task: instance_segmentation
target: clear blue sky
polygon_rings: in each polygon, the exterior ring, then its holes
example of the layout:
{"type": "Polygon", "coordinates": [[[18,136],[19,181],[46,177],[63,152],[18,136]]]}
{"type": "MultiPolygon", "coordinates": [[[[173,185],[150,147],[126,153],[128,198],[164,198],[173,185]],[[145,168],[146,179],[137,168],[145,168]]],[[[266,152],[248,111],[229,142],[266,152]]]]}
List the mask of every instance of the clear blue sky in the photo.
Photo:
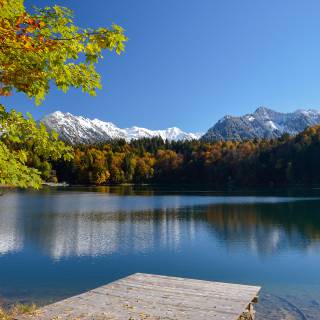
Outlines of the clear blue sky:
{"type": "Polygon", "coordinates": [[[22,111],[30,111],[37,118],[55,110],[60,110],[113,122],[121,127],[137,125],[154,129],[175,126],[192,131],[204,131],[225,114],[239,115],[253,111],[256,107],[263,105],[282,111],[289,111],[305,107],[316,108],[320,107],[320,0],[314,0],[240,0],[112,0],[26,0],[27,5],[34,4],[40,6],[57,4],[67,6],[75,11],[76,23],[85,27],[107,26],[114,22],[124,27],[130,40],[127,45],[126,53],[119,57],[108,54],[98,67],[103,79],[103,90],[98,91],[97,97],[91,97],[73,89],[65,95],[54,88],[40,107],[34,106],[33,102],[21,95],[0,99],[4,103],[22,111]]]}

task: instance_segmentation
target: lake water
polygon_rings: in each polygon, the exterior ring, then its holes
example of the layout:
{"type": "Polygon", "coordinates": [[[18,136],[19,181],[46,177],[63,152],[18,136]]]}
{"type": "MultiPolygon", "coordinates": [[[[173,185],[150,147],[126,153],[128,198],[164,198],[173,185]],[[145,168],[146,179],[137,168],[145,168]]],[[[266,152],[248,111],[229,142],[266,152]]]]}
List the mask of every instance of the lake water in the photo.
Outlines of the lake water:
{"type": "Polygon", "coordinates": [[[135,189],[131,187],[113,188],[105,187],[92,189],[45,189],[41,191],[10,192],[0,197],[0,300],[10,303],[18,300],[24,302],[34,301],[39,304],[44,304],[88,290],[136,272],[142,272],[220,281],[259,285],[263,287],[260,301],[256,308],[259,319],[320,319],[320,190],[310,190],[307,194],[295,191],[272,193],[225,193],[168,189],[156,190],[149,188],[135,189]]]}

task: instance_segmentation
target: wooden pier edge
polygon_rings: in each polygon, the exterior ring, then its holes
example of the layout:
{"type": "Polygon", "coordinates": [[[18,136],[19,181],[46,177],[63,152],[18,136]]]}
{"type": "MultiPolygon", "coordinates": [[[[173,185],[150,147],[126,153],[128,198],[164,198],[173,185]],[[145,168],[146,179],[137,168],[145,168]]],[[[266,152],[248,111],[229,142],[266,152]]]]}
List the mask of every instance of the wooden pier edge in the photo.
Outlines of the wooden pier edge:
{"type": "Polygon", "coordinates": [[[17,316],[16,320],[34,319],[39,320],[208,320],[212,319],[219,320],[253,320],[255,316],[253,304],[258,302],[258,297],[261,287],[182,278],[137,273],[84,293],[52,304],[42,308],[32,316],[17,316]]]}

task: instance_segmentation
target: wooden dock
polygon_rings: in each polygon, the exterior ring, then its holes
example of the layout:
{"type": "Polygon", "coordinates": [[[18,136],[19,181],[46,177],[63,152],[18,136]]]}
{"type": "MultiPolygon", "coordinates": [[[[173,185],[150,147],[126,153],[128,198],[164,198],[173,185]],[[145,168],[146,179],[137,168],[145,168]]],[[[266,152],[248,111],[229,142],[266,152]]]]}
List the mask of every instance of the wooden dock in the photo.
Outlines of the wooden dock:
{"type": "MultiPolygon", "coordinates": [[[[137,273],[104,286],[47,306],[39,310],[38,314],[30,318],[40,320],[138,320],[209,320],[213,319],[224,320],[250,320],[254,318],[252,304],[256,301],[261,287],[189,279],[154,275],[137,273]]],[[[25,316],[16,318],[20,320],[31,319],[25,316]]]]}

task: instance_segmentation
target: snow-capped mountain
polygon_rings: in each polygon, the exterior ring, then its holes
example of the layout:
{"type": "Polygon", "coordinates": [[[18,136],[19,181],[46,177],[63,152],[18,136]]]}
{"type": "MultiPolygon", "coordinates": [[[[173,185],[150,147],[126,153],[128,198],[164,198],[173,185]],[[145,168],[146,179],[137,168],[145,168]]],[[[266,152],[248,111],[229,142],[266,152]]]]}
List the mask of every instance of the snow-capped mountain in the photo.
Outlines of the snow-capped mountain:
{"type": "Polygon", "coordinates": [[[283,133],[287,133],[291,135],[295,135],[302,131],[309,126],[320,124],[320,111],[310,109],[300,110],[290,113],[281,113],[264,107],[260,107],[253,113],[238,117],[232,116],[226,116],[220,120],[202,136],[202,139],[206,141],[227,140],[238,140],[238,141],[257,138],[275,138],[280,137],[283,133]]]}
{"type": "Polygon", "coordinates": [[[135,139],[156,137],[160,136],[162,139],[170,141],[200,139],[201,134],[183,132],[181,129],[175,127],[162,130],[151,130],[134,126],[134,127],[122,129],[110,122],[106,122],[96,119],[92,120],[81,116],[76,116],[69,113],[65,113],[57,111],[46,116],[40,120],[50,130],[54,130],[59,133],[59,137],[63,140],[72,144],[90,144],[97,143],[114,139],[124,139],[128,141],[135,139]]]}
{"type": "Polygon", "coordinates": [[[171,141],[199,139],[200,138],[205,141],[230,140],[244,140],[258,138],[275,138],[279,137],[284,133],[289,133],[291,136],[297,134],[309,126],[320,124],[320,111],[309,109],[303,109],[290,113],[281,113],[264,107],[260,107],[254,111],[254,113],[238,117],[232,116],[226,116],[219,121],[203,135],[198,133],[187,133],[176,127],[170,128],[163,130],[151,130],[144,128],[133,126],[135,127],[121,129],[111,122],[106,122],[96,119],[92,120],[87,118],[57,111],[46,116],[41,120],[49,130],[54,130],[58,132],[61,139],[72,144],[90,144],[108,141],[115,139],[124,139],[128,141],[141,138],[161,137],[162,139],[171,141]]]}

